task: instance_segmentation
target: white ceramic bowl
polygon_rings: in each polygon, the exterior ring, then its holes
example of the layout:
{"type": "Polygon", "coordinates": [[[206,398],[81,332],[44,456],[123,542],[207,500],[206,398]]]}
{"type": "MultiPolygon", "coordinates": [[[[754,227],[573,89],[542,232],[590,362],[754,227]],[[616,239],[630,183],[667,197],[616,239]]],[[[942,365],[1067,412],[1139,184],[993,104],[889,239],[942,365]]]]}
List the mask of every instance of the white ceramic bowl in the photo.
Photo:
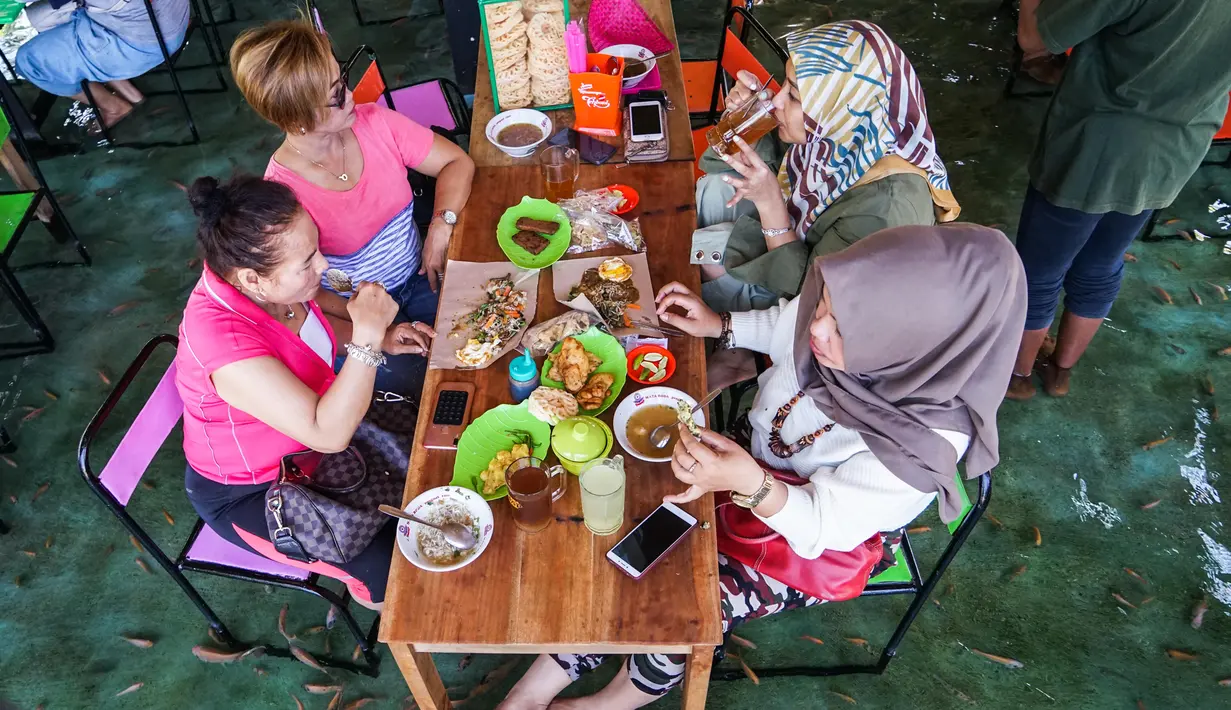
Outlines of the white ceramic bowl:
{"type": "MultiPolygon", "coordinates": [[[[625,452],[641,460],[652,462],[665,462],[671,460],[671,449],[667,449],[662,457],[650,457],[639,452],[630,445],[626,433],[628,423],[635,412],[645,406],[660,405],[674,407],[679,400],[683,400],[691,407],[695,407],[698,401],[686,393],[674,388],[662,386],[656,386],[638,390],[626,396],[617,408],[613,417],[613,429],[618,442],[625,452]]],[[[705,425],[704,410],[694,413],[694,420],[700,427],[705,425]]]]}
{"type": "Polygon", "coordinates": [[[465,506],[474,522],[480,537],[479,545],[468,555],[455,563],[444,565],[436,564],[422,555],[417,540],[417,532],[421,525],[412,521],[398,520],[396,540],[400,551],[415,566],[431,572],[443,572],[455,570],[470,564],[482,554],[491,540],[494,527],[494,516],[488,503],[475,491],[455,486],[443,486],[428,490],[417,497],[405,507],[405,511],[427,521],[431,507],[445,501],[456,501],[465,506]]]}
{"type": "MultiPolygon", "coordinates": [[[[601,51],[604,54],[623,57],[627,59],[644,59],[654,56],[653,52],[646,48],[635,44],[621,44],[610,46],[601,51]]],[[[647,76],[652,72],[656,64],[656,60],[651,60],[646,63],[646,72],[634,77],[627,77],[622,79],[622,85],[625,89],[637,86],[647,76]]]]}
{"type": "Polygon", "coordinates": [[[517,158],[526,157],[533,154],[538,146],[552,134],[552,121],[545,113],[532,109],[521,108],[503,112],[493,117],[487,124],[485,131],[487,139],[503,152],[511,157],[517,158]],[[500,131],[508,126],[519,123],[524,123],[538,126],[542,132],[541,138],[536,142],[523,146],[513,147],[501,145],[496,139],[500,131]]]}

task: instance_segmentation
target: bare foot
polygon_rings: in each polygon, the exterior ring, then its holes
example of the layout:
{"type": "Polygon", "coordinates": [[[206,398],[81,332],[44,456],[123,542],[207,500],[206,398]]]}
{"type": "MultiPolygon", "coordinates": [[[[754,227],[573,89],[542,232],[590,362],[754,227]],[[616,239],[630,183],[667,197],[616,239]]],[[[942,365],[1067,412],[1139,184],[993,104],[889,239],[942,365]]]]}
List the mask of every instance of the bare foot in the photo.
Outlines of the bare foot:
{"type": "Polygon", "coordinates": [[[105,83],[107,87],[118,96],[134,105],[138,105],[144,101],[145,97],[139,89],[128,80],[113,80],[105,83]]]}

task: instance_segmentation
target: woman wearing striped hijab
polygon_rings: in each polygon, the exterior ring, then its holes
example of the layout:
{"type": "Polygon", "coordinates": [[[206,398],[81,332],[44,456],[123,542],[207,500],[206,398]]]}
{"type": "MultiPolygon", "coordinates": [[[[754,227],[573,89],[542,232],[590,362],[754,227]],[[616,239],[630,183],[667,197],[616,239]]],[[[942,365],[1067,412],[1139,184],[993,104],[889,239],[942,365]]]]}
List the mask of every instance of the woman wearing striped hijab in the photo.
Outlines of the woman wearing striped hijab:
{"type": "MultiPolygon", "coordinates": [[[[703,267],[703,298],[717,311],[742,311],[768,307],[780,298],[797,296],[810,259],[840,250],[869,234],[885,228],[953,221],[960,213],[929,124],[922,89],[906,55],[879,26],[863,21],[844,21],[787,35],[786,81],[773,99],[779,131],[753,147],[740,142],[740,151],[725,159],[709,149],[700,162],[706,174],[698,183],[699,230],[694,234],[693,261],[703,267]]],[[[728,109],[743,102],[760,86],[754,76],[743,71],[727,99],[728,109]]]]}

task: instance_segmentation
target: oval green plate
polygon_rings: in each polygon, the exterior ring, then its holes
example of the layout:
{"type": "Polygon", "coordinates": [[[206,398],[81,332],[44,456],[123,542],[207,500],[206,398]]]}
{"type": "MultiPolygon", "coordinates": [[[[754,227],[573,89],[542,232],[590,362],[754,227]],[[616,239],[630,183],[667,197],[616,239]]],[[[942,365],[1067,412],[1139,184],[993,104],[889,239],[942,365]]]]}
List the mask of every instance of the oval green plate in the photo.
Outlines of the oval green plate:
{"type": "Polygon", "coordinates": [[[503,214],[498,223],[496,233],[499,246],[512,263],[523,269],[542,269],[550,266],[562,257],[570,244],[571,236],[571,226],[563,210],[553,203],[546,200],[527,197],[523,197],[520,203],[509,208],[503,214]],[[549,244],[543,251],[535,255],[513,242],[512,237],[519,231],[516,226],[517,220],[524,217],[533,219],[558,222],[561,226],[553,235],[548,236],[549,244]]]}
{"type": "MultiPolygon", "coordinates": [[[[607,396],[599,408],[591,410],[581,409],[579,413],[593,416],[601,413],[612,405],[622,389],[627,377],[626,354],[623,347],[615,337],[592,326],[591,328],[575,337],[586,350],[602,359],[602,363],[594,372],[611,373],[615,378],[607,396]]],[[[548,374],[551,368],[550,360],[545,360],[541,372],[541,385],[561,389],[565,388],[563,383],[551,379],[548,374]]],[[[553,350],[557,354],[560,350],[563,343],[558,343],[553,350]]]]}
{"type": "Polygon", "coordinates": [[[451,485],[473,490],[489,501],[505,497],[508,493],[507,486],[502,486],[491,494],[482,494],[482,482],[479,477],[499,451],[510,451],[516,442],[506,432],[513,430],[521,430],[531,433],[533,440],[532,453],[536,458],[545,459],[549,448],[551,429],[549,425],[530,414],[526,402],[518,405],[503,404],[486,411],[467,426],[459,440],[451,485]]]}

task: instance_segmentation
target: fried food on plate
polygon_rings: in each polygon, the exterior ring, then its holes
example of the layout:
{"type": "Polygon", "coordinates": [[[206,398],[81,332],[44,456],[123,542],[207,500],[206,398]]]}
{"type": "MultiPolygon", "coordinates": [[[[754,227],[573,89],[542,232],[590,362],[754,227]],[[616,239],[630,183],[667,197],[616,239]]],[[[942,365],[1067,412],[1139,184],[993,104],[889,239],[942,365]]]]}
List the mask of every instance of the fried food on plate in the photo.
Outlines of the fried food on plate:
{"type": "Polygon", "coordinates": [[[602,363],[601,359],[587,352],[577,338],[569,337],[563,340],[559,353],[553,353],[548,356],[551,366],[548,375],[551,379],[564,383],[566,389],[575,394],[584,387],[590,374],[602,363]]]}
{"type": "Polygon", "coordinates": [[[590,377],[587,383],[576,396],[578,405],[584,409],[591,410],[600,408],[614,382],[614,375],[607,373],[597,373],[590,377]]]}
{"type": "Polygon", "coordinates": [[[579,412],[579,406],[575,397],[567,391],[549,387],[541,386],[532,392],[528,399],[528,410],[531,415],[553,426],[558,425],[563,419],[574,416],[579,412]]]}
{"type": "Polygon", "coordinates": [[[544,251],[549,244],[549,240],[542,236],[531,231],[521,230],[511,238],[513,242],[524,249],[532,255],[537,255],[544,251]]]}
{"type": "Polygon", "coordinates": [[[479,475],[483,483],[483,494],[490,495],[506,484],[505,471],[512,462],[530,456],[530,448],[525,444],[515,444],[510,451],[499,451],[488,465],[487,469],[479,475]]]}

